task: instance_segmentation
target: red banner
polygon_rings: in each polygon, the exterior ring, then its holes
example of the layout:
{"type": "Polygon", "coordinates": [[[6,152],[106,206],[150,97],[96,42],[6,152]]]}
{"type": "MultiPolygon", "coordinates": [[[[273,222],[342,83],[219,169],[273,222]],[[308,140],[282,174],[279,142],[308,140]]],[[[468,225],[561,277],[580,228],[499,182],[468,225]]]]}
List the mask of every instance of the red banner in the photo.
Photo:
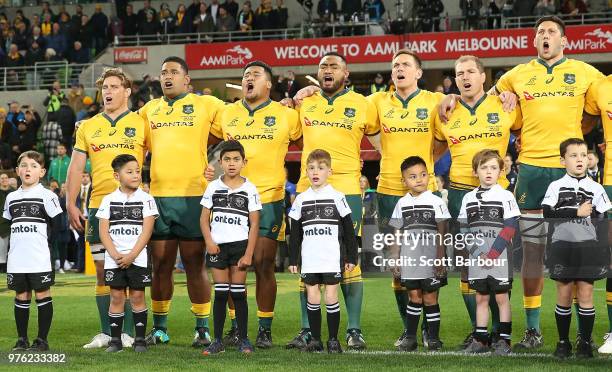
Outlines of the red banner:
{"type": "Polygon", "coordinates": [[[114,63],[123,63],[127,64],[132,63],[147,63],[148,57],[148,47],[118,47],[114,49],[114,63]]]}
{"type": "MultiPolygon", "coordinates": [[[[323,54],[334,51],[345,55],[349,63],[366,63],[389,62],[394,52],[401,48],[408,48],[416,52],[424,60],[441,60],[454,59],[465,54],[472,54],[483,58],[492,57],[535,56],[537,52],[533,46],[534,30],[530,28],[514,29],[414,34],[286,40],[254,41],[223,43],[189,44],[185,46],[186,60],[190,69],[215,69],[240,68],[250,61],[261,60],[272,66],[285,66],[316,65],[323,54]]],[[[569,42],[565,53],[612,53],[612,25],[567,26],[566,33],[569,42]]]]}

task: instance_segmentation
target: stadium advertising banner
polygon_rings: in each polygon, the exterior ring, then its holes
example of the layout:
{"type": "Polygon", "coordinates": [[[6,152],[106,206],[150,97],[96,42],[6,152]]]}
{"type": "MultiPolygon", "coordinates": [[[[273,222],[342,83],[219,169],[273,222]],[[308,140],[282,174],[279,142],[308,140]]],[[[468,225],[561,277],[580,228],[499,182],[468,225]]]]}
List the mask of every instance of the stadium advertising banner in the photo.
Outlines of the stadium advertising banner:
{"type": "MultiPolygon", "coordinates": [[[[197,44],[189,44],[185,46],[186,59],[190,69],[217,69],[240,68],[252,60],[262,60],[272,66],[285,66],[316,65],[323,54],[332,51],[345,55],[350,63],[369,63],[388,62],[395,51],[405,47],[417,52],[423,60],[440,60],[453,59],[465,54],[473,54],[482,58],[495,57],[528,56],[536,55],[532,42],[534,33],[532,28],[513,29],[395,35],[285,40],[255,41],[197,44]]],[[[570,54],[577,53],[612,53],[612,25],[588,25],[586,26],[568,26],[566,32],[569,42],[566,52],[570,54]]]]}
{"type": "Polygon", "coordinates": [[[114,61],[116,64],[121,63],[129,64],[132,63],[147,63],[148,59],[148,47],[119,47],[114,49],[114,61]]]}

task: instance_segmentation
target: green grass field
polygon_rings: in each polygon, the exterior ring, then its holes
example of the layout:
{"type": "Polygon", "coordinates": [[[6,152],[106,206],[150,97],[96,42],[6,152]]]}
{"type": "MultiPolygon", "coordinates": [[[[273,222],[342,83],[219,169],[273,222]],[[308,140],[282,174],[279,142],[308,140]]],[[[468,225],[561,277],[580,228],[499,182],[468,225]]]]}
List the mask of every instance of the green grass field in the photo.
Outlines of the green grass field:
{"type": "MultiPolygon", "coordinates": [[[[443,288],[440,297],[442,317],[441,337],[445,345],[444,352],[434,355],[423,352],[408,354],[394,351],[393,343],[402,330],[388,276],[365,278],[365,296],[362,320],[362,325],[368,348],[367,352],[336,355],[309,355],[296,351],[284,349],[284,344],[294,336],[299,329],[299,301],[297,295],[297,277],[286,274],[278,275],[278,294],[272,333],[275,346],[272,350],[256,351],[253,355],[246,357],[233,350],[228,350],[221,356],[202,357],[197,349],[190,348],[193,332],[193,317],[190,313],[184,274],[176,277],[175,293],[169,318],[170,344],[151,347],[147,354],[138,355],[129,350],[117,355],[108,355],[102,349],[86,350],[81,348],[99,329],[94,296],[94,278],[71,274],[57,276],[52,292],[54,303],[54,318],[49,339],[52,351],[66,354],[67,364],[27,365],[11,366],[23,370],[53,368],[66,368],[73,370],[101,371],[135,369],[153,369],[158,371],[207,369],[216,370],[285,370],[299,368],[310,370],[389,370],[421,369],[430,370],[488,370],[501,369],[505,371],[544,370],[612,370],[612,358],[599,357],[588,361],[569,360],[561,362],[551,357],[556,341],[556,328],[554,318],[554,283],[547,279],[543,299],[543,332],[546,345],[535,354],[524,354],[508,357],[474,356],[459,355],[453,352],[469,331],[469,322],[458,288],[458,279],[449,279],[449,286],[443,288]]],[[[13,317],[13,294],[3,285],[0,294],[0,371],[11,367],[7,357],[17,337],[13,317]]],[[[605,282],[598,281],[595,293],[597,313],[594,336],[599,344],[608,326],[605,304],[605,282]]],[[[522,336],[524,321],[520,283],[519,279],[514,285],[513,308],[513,341],[518,342],[522,336]]],[[[250,335],[253,342],[256,334],[256,308],[254,296],[254,274],[249,274],[250,335]]],[[[36,335],[36,311],[33,305],[30,320],[30,340],[36,335]]],[[[343,309],[341,330],[345,328],[346,316],[343,309]]],[[[0,276],[0,282],[6,283],[6,276],[0,276]]],[[[571,326],[574,334],[575,317],[571,326]]]]}

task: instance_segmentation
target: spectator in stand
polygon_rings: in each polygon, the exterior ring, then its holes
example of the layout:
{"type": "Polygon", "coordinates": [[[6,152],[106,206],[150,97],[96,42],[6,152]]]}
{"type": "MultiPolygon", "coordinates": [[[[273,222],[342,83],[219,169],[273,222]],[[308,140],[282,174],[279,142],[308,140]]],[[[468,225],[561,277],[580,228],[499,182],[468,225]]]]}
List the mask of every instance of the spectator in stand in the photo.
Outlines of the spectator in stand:
{"type": "Polygon", "coordinates": [[[195,32],[200,33],[206,33],[215,31],[215,25],[211,15],[210,15],[208,11],[208,7],[203,1],[199,5],[199,13],[196,17],[193,22],[195,30],[195,32]]]}
{"type": "Polygon", "coordinates": [[[377,92],[384,92],[388,90],[388,86],[384,81],[382,74],[378,73],[377,73],[374,79],[374,82],[370,85],[368,95],[373,94],[377,92]]]}
{"type": "Polygon", "coordinates": [[[50,15],[52,23],[53,22],[55,22],[55,15],[50,7],[50,3],[47,1],[45,1],[41,3],[41,14],[45,14],[47,13],[50,15]]]}
{"type": "Polygon", "coordinates": [[[172,13],[169,8],[169,6],[167,3],[163,3],[160,5],[159,16],[158,16],[161,28],[161,34],[170,34],[174,33],[174,17],[172,13]]]}
{"type": "MultiPolygon", "coordinates": [[[[9,240],[11,228],[11,223],[8,219],[0,218],[0,273],[6,273],[7,256],[8,252],[9,244],[9,240]]],[[[9,185],[9,177],[5,172],[0,175],[0,205],[4,206],[6,198],[9,193],[13,191],[9,185]]]]}
{"type": "Polygon", "coordinates": [[[514,1],[514,7],[513,12],[515,16],[522,17],[529,17],[534,15],[534,9],[537,2],[537,0],[522,0],[520,1],[514,1]]]}
{"type": "Polygon", "coordinates": [[[382,19],[382,17],[386,10],[384,4],[381,0],[366,0],[364,3],[364,12],[366,12],[368,16],[371,21],[378,21],[382,19]]]}
{"type": "Polygon", "coordinates": [[[423,32],[440,31],[440,18],[441,14],[444,10],[444,6],[440,0],[435,0],[431,1],[425,0],[416,0],[414,3],[414,11],[419,19],[419,29],[423,32]]]}
{"type": "Polygon", "coordinates": [[[149,0],[144,0],[142,9],[138,11],[139,24],[141,24],[147,21],[147,14],[151,14],[153,19],[156,20],[157,16],[157,13],[154,8],[152,8],[149,0]]]}
{"type": "Polygon", "coordinates": [[[23,22],[26,26],[26,29],[30,30],[30,26],[31,26],[30,20],[26,17],[25,16],[22,10],[23,9],[17,9],[15,19],[15,21],[19,21],[23,22]]]}
{"type": "Polygon", "coordinates": [[[81,18],[81,24],[79,28],[79,33],[76,39],[81,42],[83,48],[89,50],[93,47],[93,26],[90,21],[88,15],[83,15],[81,18]]]}
{"type": "Polygon", "coordinates": [[[43,16],[43,20],[40,26],[41,30],[43,36],[46,37],[50,36],[52,32],[53,23],[51,19],[51,14],[46,12],[43,16]]]}
{"type": "MultiPolygon", "coordinates": [[[[612,10],[612,3],[608,0],[589,0],[587,5],[590,13],[603,13],[605,12],[610,13],[612,10]]],[[[601,16],[596,16],[596,18],[601,18],[601,16]]]]}
{"type": "Polygon", "coordinates": [[[317,13],[321,19],[329,20],[333,18],[335,19],[336,14],[338,10],[336,0],[319,0],[317,7],[317,13]]]}
{"type": "Polygon", "coordinates": [[[78,4],[77,4],[75,8],[75,14],[72,15],[71,20],[71,30],[70,39],[73,40],[78,40],[79,35],[81,27],[82,27],[82,22],[83,10],[82,5],[78,4]]]}
{"type": "Polygon", "coordinates": [[[278,23],[277,18],[277,12],[272,6],[272,0],[262,0],[261,5],[256,9],[255,16],[254,25],[253,29],[258,30],[275,29],[278,23]]]}
{"type": "MultiPolygon", "coordinates": [[[[82,47],[82,43],[79,41],[75,41],[73,47],[69,52],[67,58],[68,62],[78,64],[85,64],[90,62],[90,57],[91,55],[89,50],[82,47]]],[[[73,71],[73,75],[77,73],[77,78],[80,71],[73,71]]]]}
{"type": "Polygon", "coordinates": [[[534,16],[535,15],[539,17],[551,15],[555,15],[556,13],[555,5],[553,0],[539,0],[535,6],[534,12],[534,16]]]}
{"type": "Polygon", "coordinates": [[[24,62],[26,66],[33,66],[36,64],[35,63],[44,61],[44,53],[37,42],[33,41],[30,47],[26,53],[25,55],[24,62]]]}
{"type": "Polygon", "coordinates": [[[276,92],[280,95],[281,99],[286,98],[291,98],[295,96],[301,87],[295,80],[295,75],[293,71],[289,71],[283,75],[279,75],[277,83],[275,89],[276,92]]]}
{"type": "Polygon", "coordinates": [[[72,23],[70,15],[67,12],[63,11],[59,14],[59,19],[57,23],[59,24],[60,28],[60,32],[66,36],[68,41],[71,41],[72,31],[72,23]]]}
{"type": "Polygon", "coordinates": [[[462,11],[462,15],[465,20],[465,29],[472,30],[478,29],[478,26],[480,18],[480,10],[482,7],[482,0],[460,0],[460,7],[462,11]]]}
{"type": "Polygon", "coordinates": [[[31,47],[32,43],[35,41],[37,42],[38,46],[43,51],[46,47],[46,43],[45,38],[42,36],[40,28],[41,27],[35,26],[32,29],[32,31],[27,40],[27,45],[31,47]]]}
{"type": "Polygon", "coordinates": [[[101,53],[108,45],[108,28],[109,22],[108,18],[102,10],[102,6],[100,4],[96,4],[94,14],[90,17],[90,22],[92,26],[93,38],[92,37],[93,45],[92,46],[95,51],[96,55],[101,53]]]}
{"type": "Polygon", "coordinates": [[[136,94],[134,99],[142,99],[145,103],[153,99],[161,97],[163,93],[162,94],[161,84],[158,79],[154,79],[148,74],[143,77],[143,82],[136,94]]]}
{"type": "MultiPolygon", "coordinates": [[[[25,119],[25,114],[21,109],[18,101],[13,101],[9,103],[9,111],[6,117],[6,120],[12,124],[14,128],[17,128],[17,125],[20,120],[25,119]]],[[[16,131],[13,133],[16,134],[16,131]]]]}
{"type": "Polygon", "coordinates": [[[45,162],[48,169],[49,161],[57,156],[57,146],[61,143],[63,136],[61,129],[57,121],[48,121],[42,128],[41,139],[43,147],[43,151],[45,155],[45,162]]]}
{"type": "Polygon", "coordinates": [[[7,114],[6,109],[0,107],[0,143],[10,142],[11,138],[16,134],[16,129],[15,125],[11,122],[7,120],[7,114]]]}
{"type": "Polygon", "coordinates": [[[159,35],[161,31],[161,26],[159,22],[154,18],[154,13],[149,11],[150,12],[146,12],[146,17],[145,21],[139,24],[139,30],[138,34],[142,36],[150,36],[159,35]]]}
{"type": "Polygon", "coordinates": [[[222,5],[227,11],[234,19],[238,19],[237,18],[239,7],[238,3],[234,0],[226,0],[222,5]]]}
{"type": "Polygon", "coordinates": [[[186,11],[188,19],[191,20],[192,23],[199,14],[200,1],[198,0],[192,0],[192,3],[188,6],[186,11]]]}
{"type": "Polygon", "coordinates": [[[187,13],[186,8],[184,4],[179,4],[175,16],[175,21],[174,25],[175,33],[191,33],[191,21],[187,13]]]}
{"type": "Polygon", "coordinates": [[[227,11],[224,7],[219,7],[219,14],[217,22],[217,30],[224,32],[230,32],[236,30],[236,24],[235,20],[227,11]]]}
{"type": "Polygon", "coordinates": [[[487,29],[496,29],[501,27],[501,12],[500,5],[503,3],[497,4],[500,0],[490,0],[486,10],[487,24],[487,29]]]}
{"type": "Polygon", "coordinates": [[[134,13],[133,4],[126,4],[126,13],[122,20],[123,26],[123,35],[130,36],[136,35],[138,31],[139,17],[134,13]]]}
{"type": "Polygon", "coordinates": [[[341,11],[343,15],[344,13],[344,19],[347,21],[351,19],[356,14],[360,13],[363,9],[362,5],[361,0],[342,0],[341,7],[341,11]]]}
{"type": "Polygon", "coordinates": [[[59,109],[61,105],[61,101],[65,98],[65,94],[61,90],[61,83],[57,80],[52,83],[52,85],[49,89],[49,93],[43,103],[44,106],[47,107],[48,121],[56,121],[56,113],[59,109]]]}
{"type": "Polygon", "coordinates": [[[209,14],[211,15],[216,28],[217,24],[219,15],[219,9],[220,7],[219,0],[211,0],[211,3],[208,9],[209,14]]]}
{"type": "Polygon", "coordinates": [[[7,77],[7,86],[18,86],[23,84],[23,76],[25,75],[23,71],[19,70],[19,68],[25,66],[25,62],[23,57],[19,52],[16,43],[10,44],[8,53],[6,57],[6,61],[5,65],[9,70],[7,71],[7,75],[13,78],[9,80],[7,77]],[[14,70],[10,70],[11,68],[15,68],[14,70]]]}
{"type": "Polygon", "coordinates": [[[12,169],[13,167],[13,163],[12,152],[11,147],[9,142],[1,141],[0,142],[0,169],[12,169]]]}
{"type": "Polygon", "coordinates": [[[9,186],[12,190],[16,190],[19,186],[19,183],[16,177],[10,177],[9,180],[9,186]]]}
{"type": "Polygon", "coordinates": [[[41,24],[40,17],[39,15],[35,14],[34,13],[31,20],[29,29],[32,30],[33,30],[34,27],[38,27],[40,29],[41,24]]]}
{"type": "Polygon", "coordinates": [[[52,34],[46,37],[46,44],[47,48],[53,49],[56,53],[56,55],[62,58],[64,57],[67,50],[67,42],[66,35],[62,34],[58,23],[53,23],[52,30],[53,28],[52,34]]]}
{"type": "Polygon", "coordinates": [[[16,29],[13,40],[13,43],[16,44],[19,51],[25,51],[28,49],[27,45],[27,41],[30,35],[28,31],[24,22],[18,21],[16,24],[15,29],[16,29]]]}
{"type": "Polygon", "coordinates": [[[16,165],[15,161],[23,152],[31,150],[35,150],[36,142],[36,129],[32,126],[28,125],[25,118],[19,120],[17,127],[17,135],[14,137],[12,145],[13,155],[12,157],[14,161],[12,165],[14,168],[16,165]]]}
{"type": "Polygon", "coordinates": [[[251,2],[247,0],[244,3],[238,15],[237,19],[240,30],[244,32],[250,31],[252,29],[255,17],[255,15],[251,7],[251,2]]]}
{"type": "Polygon", "coordinates": [[[443,88],[443,92],[445,95],[452,94],[459,94],[459,91],[455,83],[453,78],[449,76],[445,76],[442,82],[443,88]]]}
{"type": "Polygon", "coordinates": [[[578,15],[580,14],[587,13],[588,11],[586,3],[582,0],[565,0],[561,6],[561,10],[562,14],[572,16],[575,18],[579,18],[578,15]]]}
{"type": "Polygon", "coordinates": [[[49,181],[53,179],[57,181],[60,185],[66,182],[68,167],[70,160],[69,156],[67,156],[67,149],[65,144],[61,143],[56,146],[56,154],[58,155],[51,159],[50,165],[48,169],[46,177],[49,181]]]}
{"type": "Polygon", "coordinates": [[[77,112],[76,115],[76,121],[79,121],[88,118],[89,113],[92,105],[93,105],[94,101],[93,100],[90,96],[85,96],[82,101],[83,105],[82,109],[77,112]]]}
{"type": "Polygon", "coordinates": [[[84,95],[84,89],[83,85],[78,83],[78,81],[74,80],[71,85],[71,88],[67,95],[68,100],[70,108],[72,109],[74,113],[78,113],[84,106],[83,101],[84,95]]]}
{"type": "Polygon", "coordinates": [[[276,8],[278,20],[278,28],[280,29],[284,29],[288,27],[288,10],[285,4],[284,5],[284,0],[276,0],[276,8]]]}
{"type": "Polygon", "coordinates": [[[56,115],[57,122],[62,130],[62,142],[65,146],[67,151],[71,152],[72,148],[73,138],[75,129],[76,117],[75,113],[69,104],[68,98],[64,98],[61,103],[60,107],[56,115]]]}

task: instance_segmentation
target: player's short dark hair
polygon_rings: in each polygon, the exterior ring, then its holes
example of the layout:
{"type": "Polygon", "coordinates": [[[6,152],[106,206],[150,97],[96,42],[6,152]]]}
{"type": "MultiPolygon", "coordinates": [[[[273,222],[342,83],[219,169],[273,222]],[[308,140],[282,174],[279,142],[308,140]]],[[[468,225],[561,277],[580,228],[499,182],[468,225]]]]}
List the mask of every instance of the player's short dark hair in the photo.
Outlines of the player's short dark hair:
{"type": "Polygon", "coordinates": [[[540,24],[544,22],[548,21],[556,23],[562,36],[565,36],[565,24],[563,20],[557,16],[551,15],[549,16],[545,16],[538,19],[535,24],[535,28],[536,32],[540,24]]]}
{"type": "Polygon", "coordinates": [[[485,72],[485,68],[483,62],[478,57],[471,55],[463,55],[458,58],[455,62],[455,68],[458,63],[469,62],[467,61],[472,61],[476,64],[477,68],[480,73],[484,73],[485,72]]]}
{"type": "Polygon", "coordinates": [[[186,75],[187,74],[189,73],[189,69],[187,64],[185,60],[177,56],[169,56],[163,60],[162,65],[166,63],[171,62],[178,63],[184,71],[186,75]]]}
{"type": "Polygon", "coordinates": [[[483,149],[474,155],[472,162],[472,168],[475,173],[481,164],[485,163],[492,159],[496,160],[500,169],[503,169],[504,163],[502,158],[497,150],[489,149],[483,149]]]}
{"type": "Polygon", "coordinates": [[[416,165],[423,165],[427,170],[427,165],[424,159],[418,156],[410,156],[403,160],[400,166],[401,173],[402,172],[403,172],[409,168],[410,168],[416,165]]]}
{"type": "Polygon", "coordinates": [[[347,63],[347,61],[344,55],[340,54],[336,52],[331,51],[324,54],[321,58],[321,60],[326,57],[331,56],[339,57],[346,65],[347,63]]]}
{"type": "Polygon", "coordinates": [[[396,59],[398,56],[403,55],[408,55],[412,57],[415,61],[417,64],[417,68],[422,68],[422,61],[418,55],[414,52],[407,48],[402,48],[404,49],[400,49],[396,52],[394,54],[392,58],[392,61],[396,59]]]}
{"type": "Polygon", "coordinates": [[[17,164],[19,164],[24,159],[29,159],[33,160],[37,163],[42,167],[44,167],[45,166],[44,157],[42,154],[36,151],[31,150],[29,151],[24,152],[18,157],[17,164]]]}
{"type": "Polygon", "coordinates": [[[220,156],[219,154],[220,159],[222,159],[224,154],[228,152],[232,152],[234,151],[239,152],[242,158],[245,159],[245,151],[243,146],[239,141],[233,140],[229,140],[222,142],[220,145],[220,156]]]}
{"type": "Polygon", "coordinates": [[[128,154],[121,154],[117,156],[116,156],[111,163],[111,166],[114,172],[119,172],[127,163],[132,162],[138,162],[136,158],[132,155],[128,154]]]}
{"type": "Polygon", "coordinates": [[[243,71],[243,75],[248,68],[253,67],[262,67],[267,75],[269,80],[272,81],[273,75],[273,74],[272,70],[270,66],[264,62],[259,60],[254,61],[250,62],[244,67],[243,71]]]}
{"type": "Polygon", "coordinates": [[[567,148],[571,145],[583,145],[587,147],[588,149],[588,146],[586,142],[582,139],[578,138],[571,138],[564,140],[560,145],[560,157],[564,157],[567,151],[567,148]]]}
{"type": "Polygon", "coordinates": [[[329,167],[331,168],[331,155],[326,151],[322,149],[315,149],[308,155],[307,159],[306,164],[308,164],[315,161],[317,162],[321,162],[325,164],[329,167]]]}

